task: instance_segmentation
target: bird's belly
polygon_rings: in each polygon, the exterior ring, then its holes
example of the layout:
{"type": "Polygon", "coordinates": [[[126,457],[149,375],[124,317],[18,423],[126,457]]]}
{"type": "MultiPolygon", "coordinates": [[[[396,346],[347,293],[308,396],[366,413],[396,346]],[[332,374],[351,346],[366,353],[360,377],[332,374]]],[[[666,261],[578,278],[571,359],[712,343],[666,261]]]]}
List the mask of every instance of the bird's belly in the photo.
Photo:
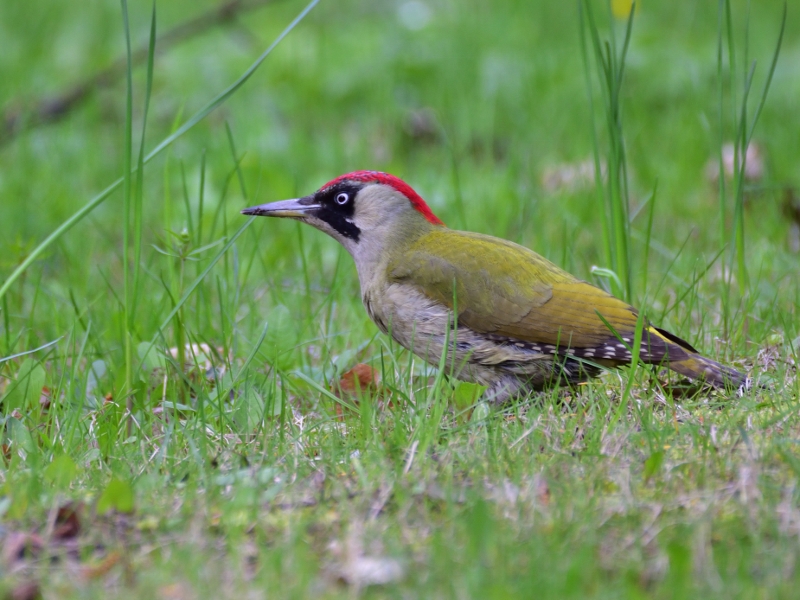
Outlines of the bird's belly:
{"type": "Polygon", "coordinates": [[[412,287],[394,283],[385,288],[380,298],[364,293],[363,302],[370,316],[382,331],[388,334],[401,345],[432,365],[439,366],[444,355],[445,344],[448,348],[445,365],[448,373],[462,380],[485,385],[491,385],[500,379],[512,375],[536,381],[550,376],[554,357],[510,343],[504,343],[457,323],[453,311],[425,296],[412,287]]]}

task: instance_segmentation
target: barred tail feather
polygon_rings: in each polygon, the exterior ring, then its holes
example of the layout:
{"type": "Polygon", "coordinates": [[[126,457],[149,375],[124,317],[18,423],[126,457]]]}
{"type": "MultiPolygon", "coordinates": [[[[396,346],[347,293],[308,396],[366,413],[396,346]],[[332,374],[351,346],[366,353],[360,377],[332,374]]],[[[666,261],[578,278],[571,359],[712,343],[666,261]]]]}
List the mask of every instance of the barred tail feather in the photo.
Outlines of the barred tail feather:
{"type": "Polygon", "coordinates": [[[723,365],[701,355],[692,353],[688,358],[668,363],[668,367],[680,374],[695,379],[702,380],[715,387],[726,389],[737,389],[746,385],[747,379],[745,375],[734,369],[723,365]]]}

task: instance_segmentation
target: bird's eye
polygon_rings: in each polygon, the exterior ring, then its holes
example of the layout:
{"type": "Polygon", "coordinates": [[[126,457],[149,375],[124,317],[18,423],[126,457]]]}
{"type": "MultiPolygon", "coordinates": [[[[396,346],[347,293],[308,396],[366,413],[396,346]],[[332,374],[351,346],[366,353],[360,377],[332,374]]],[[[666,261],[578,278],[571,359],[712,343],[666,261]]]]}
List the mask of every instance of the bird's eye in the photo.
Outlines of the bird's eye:
{"type": "Polygon", "coordinates": [[[345,205],[349,200],[350,199],[349,194],[343,192],[338,194],[337,194],[335,198],[335,202],[340,205],[345,205]]]}

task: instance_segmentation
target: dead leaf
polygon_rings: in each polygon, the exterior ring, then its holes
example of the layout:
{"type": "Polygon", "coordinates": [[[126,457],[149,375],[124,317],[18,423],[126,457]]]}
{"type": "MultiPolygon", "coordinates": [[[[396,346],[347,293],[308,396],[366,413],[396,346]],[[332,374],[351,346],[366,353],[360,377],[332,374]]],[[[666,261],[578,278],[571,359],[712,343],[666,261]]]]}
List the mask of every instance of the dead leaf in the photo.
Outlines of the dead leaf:
{"type": "Polygon", "coordinates": [[[342,375],[338,385],[338,390],[334,390],[347,395],[355,395],[359,392],[366,393],[377,391],[380,379],[380,373],[375,369],[363,363],[359,363],[342,375]]]}
{"type": "MultiPolygon", "coordinates": [[[[346,399],[354,404],[358,405],[360,398],[376,396],[380,390],[380,372],[366,364],[358,363],[351,369],[343,374],[337,384],[333,385],[331,391],[339,398],[346,399]]],[[[343,419],[343,408],[341,404],[337,403],[336,408],[337,417],[341,420],[343,419]]]]}
{"type": "Polygon", "coordinates": [[[81,503],[77,503],[69,502],[59,507],[56,517],[52,537],[56,540],[65,540],[77,537],[81,529],[81,523],[80,514],[83,507],[81,503]]]}

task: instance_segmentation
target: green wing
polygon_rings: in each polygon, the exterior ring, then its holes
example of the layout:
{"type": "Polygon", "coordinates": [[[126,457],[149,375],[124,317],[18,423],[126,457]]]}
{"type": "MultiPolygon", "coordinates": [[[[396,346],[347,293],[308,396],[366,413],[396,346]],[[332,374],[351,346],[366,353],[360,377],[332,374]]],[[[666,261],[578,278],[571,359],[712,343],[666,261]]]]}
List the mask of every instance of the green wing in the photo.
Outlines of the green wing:
{"type": "Polygon", "coordinates": [[[479,332],[504,336],[530,342],[557,345],[574,348],[594,348],[614,338],[608,328],[598,316],[598,311],[622,337],[635,331],[637,311],[626,303],[587,283],[579,280],[530,250],[508,241],[478,234],[438,228],[416,241],[403,255],[388,268],[389,281],[413,286],[431,299],[457,310],[459,323],[479,332]]]}

